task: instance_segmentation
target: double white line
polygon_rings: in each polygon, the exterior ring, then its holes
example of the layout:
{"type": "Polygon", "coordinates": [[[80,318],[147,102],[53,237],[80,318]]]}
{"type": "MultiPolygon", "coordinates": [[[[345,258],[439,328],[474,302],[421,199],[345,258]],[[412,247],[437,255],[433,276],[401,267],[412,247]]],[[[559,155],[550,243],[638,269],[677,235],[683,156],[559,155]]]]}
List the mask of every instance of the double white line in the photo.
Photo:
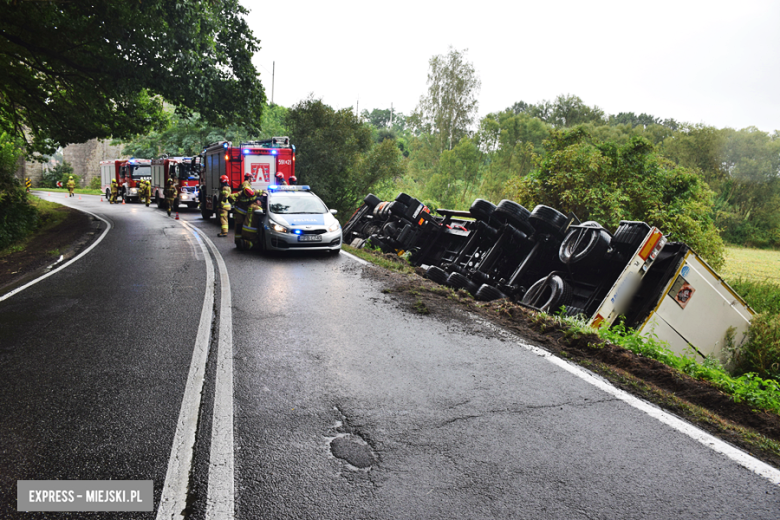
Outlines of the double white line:
{"type": "Polygon", "coordinates": [[[233,520],[234,514],[233,397],[232,330],[232,298],[229,278],[225,264],[219,252],[212,242],[196,228],[183,221],[179,221],[197,240],[204,255],[207,271],[206,289],[196,341],[176,430],[167,472],[158,509],[157,520],[183,519],[186,506],[194,453],[194,448],[213,319],[215,284],[214,267],[208,249],[213,252],[219,272],[221,288],[215,394],[211,437],[206,518],[218,520],[233,520]]]}

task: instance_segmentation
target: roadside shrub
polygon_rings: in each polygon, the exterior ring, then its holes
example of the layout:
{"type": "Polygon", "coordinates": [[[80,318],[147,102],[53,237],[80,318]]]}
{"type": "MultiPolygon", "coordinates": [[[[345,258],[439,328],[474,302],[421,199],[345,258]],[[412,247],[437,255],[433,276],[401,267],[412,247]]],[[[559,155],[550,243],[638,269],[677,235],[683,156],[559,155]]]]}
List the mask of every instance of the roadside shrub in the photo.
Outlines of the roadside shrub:
{"type": "Polygon", "coordinates": [[[28,203],[26,192],[14,175],[18,161],[22,154],[22,148],[18,142],[3,131],[0,135],[0,251],[25,236],[35,228],[38,217],[36,209],[28,203]]]}
{"type": "Polygon", "coordinates": [[[92,178],[89,184],[89,189],[101,189],[101,180],[99,176],[97,176],[92,178]]]}
{"type": "Polygon", "coordinates": [[[754,373],[763,378],[771,378],[780,382],[780,314],[760,313],[752,319],[748,332],[748,340],[741,346],[734,349],[732,356],[733,371],[735,375],[754,373]]]}
{"type": "Polygon", "coordinates": [[[70,163],[64,161],[59,163],[53,168],[44,172],[41,179],[39,186],[43,188],[55,188],[58,181],[62,183],[62,188],[66,187],[69,178],[72,174],[78,188],[80,185],[80,180],[79,176],[73,174],[73,169],[70,163]]]}
{"type": "Polygon", "coordinates": [[[772,314],[780,314],[780,285],[769,280],[761,281],[752,280],[740,277],[735,280],[729,280],[728,283],[738,294],[742,296],[751,307],[758,312],[764,312],[772,314]]]}

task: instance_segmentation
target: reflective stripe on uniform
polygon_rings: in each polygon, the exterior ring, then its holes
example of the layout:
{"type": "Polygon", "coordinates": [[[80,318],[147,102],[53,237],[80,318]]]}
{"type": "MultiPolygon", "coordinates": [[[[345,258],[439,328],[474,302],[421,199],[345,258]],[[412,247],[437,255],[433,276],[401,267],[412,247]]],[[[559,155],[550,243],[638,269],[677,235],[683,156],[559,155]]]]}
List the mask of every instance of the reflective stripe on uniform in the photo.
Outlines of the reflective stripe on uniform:
{"type": "Polygon", "coordinates": [[[237,206],[233,209],[235,209],[235,211],[243,215],[245,215],[247,214],[247,210],[237,206]]]}
{"type": "Polygon", "coordinates": [[[244,225],[242,229],[245,231],[253,232],[257,232],[257,228],[255,227],[249,227],[244,225]]]}

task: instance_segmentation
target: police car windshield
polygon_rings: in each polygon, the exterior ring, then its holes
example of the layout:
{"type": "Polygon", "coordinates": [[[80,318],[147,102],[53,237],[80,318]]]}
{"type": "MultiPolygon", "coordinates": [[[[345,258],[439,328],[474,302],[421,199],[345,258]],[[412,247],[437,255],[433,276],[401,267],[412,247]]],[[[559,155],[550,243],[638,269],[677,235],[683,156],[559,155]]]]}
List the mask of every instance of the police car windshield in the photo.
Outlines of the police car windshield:
{"type": "Polygon", "coordinates": [[[150,165],[136,165],[132,167],[131,178],[135,180],[141,179],[143,178],[147,178],[151,176],[151,169],[150,165]]]}
{"type": "Polygon", "coordinates": [[[299,214],[303,213],[316,214],[321,214],[329,212],[324,204],[314,196],[306,196],[278,195],[274,194],[269,199],[269,212],[277,214],[299,214]]]}

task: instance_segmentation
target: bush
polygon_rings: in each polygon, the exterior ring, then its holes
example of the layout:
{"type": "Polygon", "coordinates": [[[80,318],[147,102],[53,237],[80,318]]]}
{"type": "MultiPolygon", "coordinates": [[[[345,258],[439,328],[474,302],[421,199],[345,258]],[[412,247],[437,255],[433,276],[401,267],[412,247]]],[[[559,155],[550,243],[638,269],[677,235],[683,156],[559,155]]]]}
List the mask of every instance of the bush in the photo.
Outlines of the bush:
{"type": "Polygon", "coordinates": [[[97,176],[92,178],[89,184],[89,189],[101,189],[101,180],[99,176],[97,176]]]}
{"type": "Polygon", "coordinates": [[[34,230],[38,219],[37,210],[28,203],[26,191],[14,176],[19,158],[22,156],[22,147],[17,141],[4,132],[0,134],[0,251],[34,230]]]}
{"type": "Polygon", "coordinates": [[[763,378],[770,378],[780,382],[780,314],[762,313],[753,317],[748,330],[748,339],[746,343],[734,349],[732,356],[733,374],[740,375],[754,373],[763,378]]]}
{"type": "Polygon", "coordinates": [[[39,186],[43,188],[55,188],[58,181],[62,183],[62,187],[66,187],[69,177],[72,176],[76,182],[76,186],[79,187],[80,179],[78,175],[74,175],[72,166],[67,162],[63,161],[62,163],[59,163],[53,168],[44,172],[39,186]]]}

